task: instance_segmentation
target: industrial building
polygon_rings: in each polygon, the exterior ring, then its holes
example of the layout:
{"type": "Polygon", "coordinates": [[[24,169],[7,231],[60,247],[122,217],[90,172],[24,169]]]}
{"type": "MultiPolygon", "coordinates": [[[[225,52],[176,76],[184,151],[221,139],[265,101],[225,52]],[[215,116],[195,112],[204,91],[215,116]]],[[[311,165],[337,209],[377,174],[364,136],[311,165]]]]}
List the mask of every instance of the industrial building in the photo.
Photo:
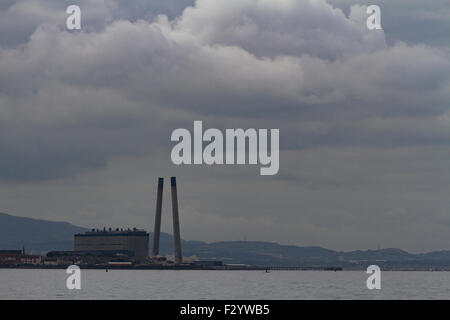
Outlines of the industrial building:
{"type": "MultiPolygon", "coordinates": [[[[124,251],[134,253],[133,260],[142,262],[147,259],[149,251],[149,235],[145,230],[131,229],[124,230],[119,228],[114,230],[106,228],[102,230],[96,229],[83,233],[74,235],[74,251],[63,254],[62,257],[83,257],[83,260],[95,253],[103,253],[103,256],[114,255],[118,252],[124,251]]],[[[174,264],[181,264],[183,261],[181,249],[181,242],[179,216],[176,178],[171,176],[172,217],[173,218],[174,240],[174,264]]],[[[158,182],[157,197],[152,254],[152,261],[160,261],[159,255],[159,246],[161,222],[162,204],[163,189],[164,179],[159,177],[158,182]]],[[[61,256],[61,252],[52,253],[54,258],[57,254],[61,256]]]]}
{"type": "MultiPolygon", "coordinates": [[[[183,258],[182,253],[176,177],[171,177],[171,191],[174,249],[174,260],[159,256],[159,249],[162,209],[162,203],[164,179],[158,178],[157,198],[154,229],[152,253],[149,258],[149,234],[144,230],[134,229],[93,229],[84,233],[74,234],[74,251],[49,251],[45,257],[34,255],[25,255],[23,250],[0,250],[0,265],[38,264],[52,266],[59,266],[73,264],[87,265],[92,266],[107,265],[124,267],[125,266],[134,266],[153,265],[160,266],[173,264],[178,265],[183,265],[183,258]]],[[[209,265],[218,266],[217,262],[203,262],[202,266],[209,265]]]]}
{"type": "MultiPolygon", "coordinates": [[[[130,252],[134,255],[128,258],[136,261],[143,262],[147,259],[149,251],[149,235],[145,230],[131,229],[117,229],[113,230],[104,228],[103,230],[93,229],[87,232],[74,235],[74,252],[52,252],[52,258],[58,257],[66,259],[78,259],[85,260],[93,256],[102,257],[114,256],[119,252],[130,252]]],[[[181,264],[183,260],[181,249],[181,242],[179,220],[177,192],[176,178],[171,176],[172,213],[174,234],[174,264],[181,264]]],[[[152,251],[153,261],[159,261],[159,243],[161,222],[163,187],[164,181],[163,177],[158,179],[157,199],[154,230],[153,246],[152,251]]]]}
{"type": "Polygon", "coordinates": [[[143,230],[138,230],[134,228],[125,230],[121,229],[114,229],[116,230],[108,229],[98,230],[94,229],[85,233],[74,235],[74,251],[79,252],[85,252],[126,251],[133,252],[135,260],[142,261],[146,259],[148,255],[149,234],[143,230]]]}

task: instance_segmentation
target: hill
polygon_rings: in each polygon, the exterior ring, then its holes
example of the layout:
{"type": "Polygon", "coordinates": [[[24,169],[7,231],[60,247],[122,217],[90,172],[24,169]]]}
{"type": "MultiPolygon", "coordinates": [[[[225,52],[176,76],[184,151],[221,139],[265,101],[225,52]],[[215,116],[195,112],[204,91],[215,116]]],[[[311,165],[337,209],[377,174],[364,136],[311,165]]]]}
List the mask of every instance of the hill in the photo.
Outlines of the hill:
{"type": "Polygon", "coordinates": [[[78,227],[66,222],[57,222],[21,217],[14,216],[0,212],[0,249],[22,249],[24,246],[27,252],[33,252],[37,253],[52,250],[73,250],[73,234],[86,231],[86,228],[78,227]]]}
{"type": "MultiPolygon", "coordinates": [[[[376,250],[336,251],[314,246],[304,246],[282,245],[277,243],[257,241],[226,241],[209,243],[201,241],[190,241],[182,240],[182,248],[184,257],[195,256],[201,259],[210,259],[221,260],[225,263],[242,263],[251,265],[276,266],[341,266],[348,269],[359,269],[370,264],[376,264],[385,269],[394,268],[418,268],[422,269],[433,268],[441,268],[450,269],[450,252],[445,250],[419,254],[413,254],[399,249],[391,248],[376,250]]],[[[13,216],[5,213],[0,213],[0,249],[20,249],[24,246],[28,252],[43,253],[53,250],[73,250],[73,234],[87,231],[86,228],[75,226],[66,222],[57,222],[13,216]]],[[[173,237],[166,233],[161,233],[160,244],[160,255],[173,255],[173,237]]],[[[148,248],[152,249],[152,239],[148,248]]]]}

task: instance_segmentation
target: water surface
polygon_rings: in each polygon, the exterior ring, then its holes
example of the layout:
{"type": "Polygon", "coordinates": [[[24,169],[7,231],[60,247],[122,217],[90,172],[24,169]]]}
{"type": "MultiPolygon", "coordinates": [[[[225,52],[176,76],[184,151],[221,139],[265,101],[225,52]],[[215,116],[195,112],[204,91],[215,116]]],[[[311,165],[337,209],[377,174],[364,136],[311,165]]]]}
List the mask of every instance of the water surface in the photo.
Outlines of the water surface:
{"type": "Polygon", "coordinates": [[[272,271],[268,273],[261,271],[209,271],[187,270],[108,270],[81,270],[81,290],[67,290],[65,281],[69,275],[64,270],[10,269],[0,269],[0,299],[450,299],[450,272],[384,271],[381,275],[381,290],[368,290],[366,284],[367,274],[363,271],[272,271]]]}

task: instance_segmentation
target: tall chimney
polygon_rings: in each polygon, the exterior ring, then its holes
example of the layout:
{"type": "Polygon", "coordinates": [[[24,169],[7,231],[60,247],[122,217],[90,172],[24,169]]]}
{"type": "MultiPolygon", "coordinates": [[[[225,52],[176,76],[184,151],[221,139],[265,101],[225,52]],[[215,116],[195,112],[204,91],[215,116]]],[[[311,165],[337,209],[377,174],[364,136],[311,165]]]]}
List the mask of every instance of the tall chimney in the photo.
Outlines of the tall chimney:
{"type": "Polygon", "coordinates": [[[156,205],[155,220],[153,238],[153,243],[152,256],[156,256],[159,254],[159,250],[160,232],[161,226],[162,204],[163,190],[164,178],[159,177],[158,180],[157,200],[156,205]]]}
{"type": "Polygon", "coordinates": [[[182,263],[181,240],[180,233],[179,218],[178,207],[177,192],[176,179],[175,177],[171,177],[171,190],[172,200],[173,222],[174,244],[174,250],[175,264],[179,264],[182,263]]]}

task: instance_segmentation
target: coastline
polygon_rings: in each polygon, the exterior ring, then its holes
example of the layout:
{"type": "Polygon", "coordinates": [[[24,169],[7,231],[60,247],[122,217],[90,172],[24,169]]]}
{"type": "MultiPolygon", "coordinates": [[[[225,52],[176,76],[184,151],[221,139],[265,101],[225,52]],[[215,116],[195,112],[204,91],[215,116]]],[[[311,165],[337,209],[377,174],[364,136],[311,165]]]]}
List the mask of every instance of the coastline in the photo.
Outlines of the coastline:
{"type": "MultiPolygon", "coordinates": [[[[241,271],[249,270],[247,271],[343,271],[343,267],[294,267],[258,266],[231,266],[227,265],[223,266],[203,266],[181,265],[137,265],[133,266],[125,265],[82,265],[78,265],[80,269],[105,270],[205,270],[228,271],[236,270],[241,271]]],[[[71,265],[67,265],[0,265],[0,269],[66,269],[71,265]]]]}

